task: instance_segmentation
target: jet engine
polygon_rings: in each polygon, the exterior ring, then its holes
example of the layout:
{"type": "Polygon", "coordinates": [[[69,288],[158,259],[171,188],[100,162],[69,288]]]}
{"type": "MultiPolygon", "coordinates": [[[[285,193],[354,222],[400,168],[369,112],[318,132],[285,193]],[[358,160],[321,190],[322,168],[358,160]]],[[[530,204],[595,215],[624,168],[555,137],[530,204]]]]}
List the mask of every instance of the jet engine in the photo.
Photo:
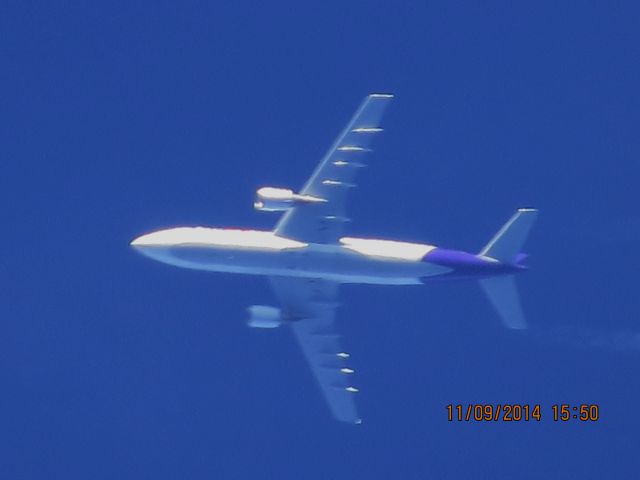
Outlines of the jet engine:
{"type": "Polygon", "coordinates": [[[289,189],[269,187],[262,187],[256,191],[256,199],[254,203],[254,209],[261,211],[286,211],[299,204],[311,204],[315,203],[326,202],[326,200],[321,198],[310,195],[303,195],[296,193],[289,189]]]}
{"type": "Polygon", "coordinates": [[[271,306],[253,305],[248,308],[249,318],[247,323],[249,327],[256,328],[277,328],[282,322],[282,318],[280,309],[271,306]]]}

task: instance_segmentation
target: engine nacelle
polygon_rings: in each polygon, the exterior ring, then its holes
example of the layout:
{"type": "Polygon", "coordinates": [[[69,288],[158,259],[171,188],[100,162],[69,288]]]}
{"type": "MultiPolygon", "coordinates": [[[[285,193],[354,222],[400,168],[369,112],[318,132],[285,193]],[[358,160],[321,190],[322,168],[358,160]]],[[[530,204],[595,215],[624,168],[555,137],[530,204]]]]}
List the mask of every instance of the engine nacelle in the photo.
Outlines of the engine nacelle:
{"type": "Polygon", "coordinates": [[[259,305],[253,305],[248,308],[249,318],[247,323],[249,327],[256,328],[274,328],[279,327],[282,322],[281,310],[275,307],[259,305]]]}
{"type": "Polygon", "coordinates": [[[308,204],[312,203],[325,202],[326,200],[321,198],[309,195],[301,195],[289,189],[269,187],[262,187],[256,191],[256,199],[254,203],[254,209],[261,211],[286,211],[299,204],[308,204]]]}

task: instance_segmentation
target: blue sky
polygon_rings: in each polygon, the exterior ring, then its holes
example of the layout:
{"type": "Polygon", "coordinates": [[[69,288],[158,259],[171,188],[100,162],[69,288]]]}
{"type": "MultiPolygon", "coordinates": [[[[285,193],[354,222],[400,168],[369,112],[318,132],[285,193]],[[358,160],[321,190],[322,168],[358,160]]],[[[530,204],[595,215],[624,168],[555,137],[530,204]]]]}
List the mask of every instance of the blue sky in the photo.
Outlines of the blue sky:
{"type": "Polygon", "coordinates": [[[640,359],[637,283],[640,233],[637,181],[640,170],[640,39],[635,2],[417,2],[113,2],[85,5],[74,2],[6,1],[0,7],[0,104],[2,111],[0,185],[3,231],[0,281],[0,478],[141,478],[628,478],[638,470],[637,447],[640,359]],[[518,280],[531,331],[506,332],[474,283],[409,288],[346,286],[338,324],[359,373],[364,426],[354,428],[332,421],[302,356],[287,330],[255,331],[245,327],[245,307],[275,301],[264,279],[178,270],[146,260],[127,247],[133,237],[157,228],[186,224],[271,228],[278,217],[252,211],[254,188],[267,184],[300,187],[365,94],[378,91],[397,94],[385,120],[385,131],[350,203],[351,234],[406,239],[477,251],[518,206],[536,206],[542,213],[528,244],[532,270],[518,280]],[[541,403],[545,417],[540,423],[484,424],[446,422],[446,403],[541,403]],[[593,424],[555,423],[549,417],[552,403],[599,403],[602,420],[593,424]]]}

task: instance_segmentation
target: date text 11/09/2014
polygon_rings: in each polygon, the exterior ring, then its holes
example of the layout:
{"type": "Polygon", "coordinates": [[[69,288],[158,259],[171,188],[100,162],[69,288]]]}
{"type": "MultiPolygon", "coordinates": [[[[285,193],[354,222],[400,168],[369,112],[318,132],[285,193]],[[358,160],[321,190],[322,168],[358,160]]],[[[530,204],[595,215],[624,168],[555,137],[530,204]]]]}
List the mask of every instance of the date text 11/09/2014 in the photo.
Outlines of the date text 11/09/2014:
{"type": "MultiPolygon", "coordinates": [[[[448,421],[471,422],[500,422],[539,421],[546,417],[540,404],[447,404],[446,408],[448,421]]],[[[586,422],[594,422],[599,420],[599,406],[595,404],[554,404],[548,409],[554,422],[567,422],[571,421],[586,422]]]]}

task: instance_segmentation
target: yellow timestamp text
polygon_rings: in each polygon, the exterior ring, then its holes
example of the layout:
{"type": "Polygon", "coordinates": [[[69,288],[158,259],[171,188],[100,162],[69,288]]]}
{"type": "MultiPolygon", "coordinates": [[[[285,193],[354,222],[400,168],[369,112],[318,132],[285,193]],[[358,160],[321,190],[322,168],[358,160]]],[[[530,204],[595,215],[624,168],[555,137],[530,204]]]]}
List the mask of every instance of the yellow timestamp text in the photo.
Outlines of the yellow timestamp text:
{"type": "MultiPolygon", "coordinates": [[[[534,421],[538,422],[542,420],[544,410],[540,404],[446,404],[447,420],[451,422],[455,421],[462,422],[525,422],[534,421]]],[[[600,407],[596,404],[553,404],[550,409],[550,418],[556,422],[568,422],[572,420],[582,422],[594,422],[600,420],[600,407]]]]}

